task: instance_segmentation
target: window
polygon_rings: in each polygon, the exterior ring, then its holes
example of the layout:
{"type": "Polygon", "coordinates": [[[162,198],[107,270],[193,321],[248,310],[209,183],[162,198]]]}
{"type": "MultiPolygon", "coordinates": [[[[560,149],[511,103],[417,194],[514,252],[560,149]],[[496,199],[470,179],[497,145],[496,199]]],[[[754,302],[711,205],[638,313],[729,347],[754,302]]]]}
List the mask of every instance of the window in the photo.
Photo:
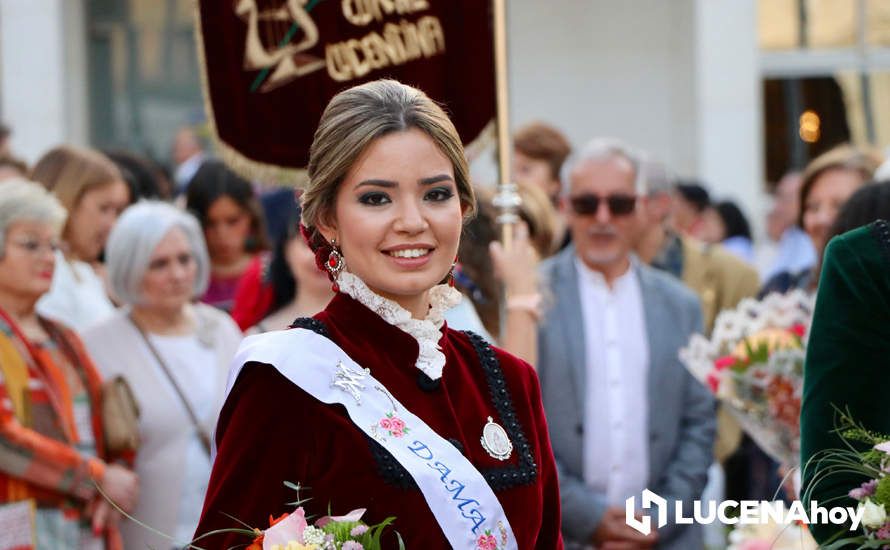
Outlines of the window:
{"type": "Polygon", "coordinates": [[[192,24],[194,0],[88,0],[88,34],[91,139],[95,146],[105,148],[125,148],[163,160],[167,160],[170,142],[177,127],[198,122],[204,119],[199,73],[192,24]]]}
{"type": "Polygon", "coordinates": [[[768,181],[774,182],[790,169],[802,169],[809,160],[840,142],[849,141],[860,146],[886,146],[890,141],[890,2],[886,0],[758,0],[758,33],[763,81],[766,174],[768,181]]]}

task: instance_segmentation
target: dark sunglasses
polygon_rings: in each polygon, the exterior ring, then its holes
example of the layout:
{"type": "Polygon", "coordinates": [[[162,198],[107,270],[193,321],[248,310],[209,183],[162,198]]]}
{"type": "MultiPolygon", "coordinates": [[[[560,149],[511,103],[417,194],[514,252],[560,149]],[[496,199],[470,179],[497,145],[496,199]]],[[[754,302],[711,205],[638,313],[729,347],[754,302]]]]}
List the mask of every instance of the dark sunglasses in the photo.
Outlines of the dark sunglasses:
{"type": "Polygon", "coordinates": [[[637,197],[632,195],[616,194],[603,197],[591,194],[584,194],[575,196],[569,198],[573,211],[579,215],[595,215],[599,208],[601,200],[605,202],[611,214],[617,216],[623,216],[631,214],[635,209],[637,197]]]}

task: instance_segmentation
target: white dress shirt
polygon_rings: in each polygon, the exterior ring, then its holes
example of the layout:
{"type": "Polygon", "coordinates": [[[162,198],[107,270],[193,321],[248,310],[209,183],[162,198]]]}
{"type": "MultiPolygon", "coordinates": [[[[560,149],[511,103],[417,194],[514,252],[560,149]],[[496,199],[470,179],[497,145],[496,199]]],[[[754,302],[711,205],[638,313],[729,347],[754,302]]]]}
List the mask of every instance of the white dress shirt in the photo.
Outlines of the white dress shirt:
{"type": "Polygon", "coordinates": [[[639,495],[648,483],[649,458],[648,453],[648,390],[649,350],[640,284],[634,266],[615,280],[610,288],[601,274],[588,268],[581,260],[576,258],[581,306],[585,330],[586,382],[584,421],[584,480],[590,487],[606,496],[609,505],[622,506],[628,496],[639,495]]]}

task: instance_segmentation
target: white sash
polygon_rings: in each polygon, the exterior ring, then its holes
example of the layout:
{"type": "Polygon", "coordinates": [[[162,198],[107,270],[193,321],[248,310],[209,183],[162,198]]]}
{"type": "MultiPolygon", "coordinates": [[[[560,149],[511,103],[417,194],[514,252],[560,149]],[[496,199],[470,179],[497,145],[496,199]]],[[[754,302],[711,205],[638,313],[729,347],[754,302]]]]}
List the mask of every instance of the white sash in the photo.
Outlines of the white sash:
{"type": "Polygon", "coordinates": [[[371,374],[356,363],[338,346],[327,338],[305,329],[290,329],[251,336],[244,339],[232,363],[226,393],[227,398],[243,366],[251,361],[272,365],[292,382],[323,403],[343,405],[354,424],[378,442],[407,470],[417,484],[451,546],[456,549],[477,549],[518,550],[516,540],[503,508],[485,479],[457,449],[399,403],[371,374]]]}

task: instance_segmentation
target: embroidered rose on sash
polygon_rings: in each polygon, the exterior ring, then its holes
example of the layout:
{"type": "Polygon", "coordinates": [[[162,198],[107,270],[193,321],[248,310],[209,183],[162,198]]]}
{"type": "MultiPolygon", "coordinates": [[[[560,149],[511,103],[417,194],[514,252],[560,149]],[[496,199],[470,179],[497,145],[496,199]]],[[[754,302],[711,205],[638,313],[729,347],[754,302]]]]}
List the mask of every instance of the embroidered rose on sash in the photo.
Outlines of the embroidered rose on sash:
{"type": "Polygon", "coordinates": [[[496,537],[488,530],[486,530],[485,534],[481,535],[478,537],[476,546],[477,550],[498,550],[498,543],[496,537]]]}
{"type": "Polygon", "coordinates": [[[397,438],[401,437],[410,431],[403,420],[397,417],[394,413],[390,412],[384,418],[379,421],[379,426],[388,432],[390,436],[397,438]]]}

